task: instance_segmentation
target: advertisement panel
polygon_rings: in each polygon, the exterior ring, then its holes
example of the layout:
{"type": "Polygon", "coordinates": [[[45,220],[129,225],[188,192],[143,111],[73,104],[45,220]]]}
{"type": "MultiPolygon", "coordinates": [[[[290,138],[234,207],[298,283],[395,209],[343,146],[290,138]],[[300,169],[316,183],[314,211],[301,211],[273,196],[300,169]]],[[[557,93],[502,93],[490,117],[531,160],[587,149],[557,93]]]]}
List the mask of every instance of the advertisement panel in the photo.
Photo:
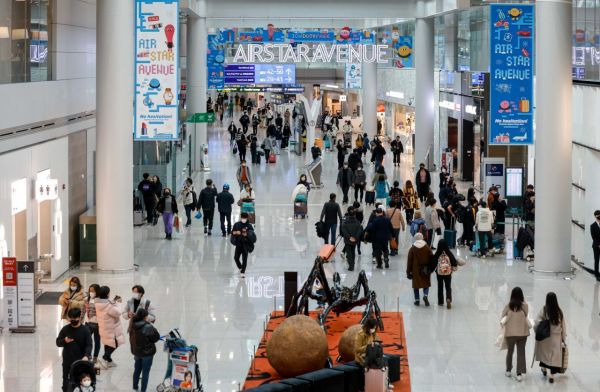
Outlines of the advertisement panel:
{"type": "Polygon", "coordinates": [[[224,47],[226,34],[209,34],[207,38],[207,90],[219,90],[224,88],[225,82],[224,68],[225,56],[225,51],[224,47]]]}
{"type": "Polygon", "coordinates": [[[179,86],[179,22],[179,2],[175,0],[136,0],[135,57],[135,71],[134,140],[174,140],[178,138],[179,120],[179,104],[178,100],[179,86]]]}
{"type": "Polygon", "coordinates": [[[291,85],[295,84],[295,64],[229,64],[225,66],[225,84],[230,85],[261,84],[280,84],[291,85]]]}
{"type": "Polygon", "coordinates": [[[2,274],[3,286],[4,308],[4,318],[6,321],[9,329],[16,328],[18,327],[18,313],[17,288],[17,263],[16,258],[4,257],[2,260],[2,274]]]}
{"type": "Polygon", "coordinates": [[[394,44],[393,48],[394,52],[394,67],[399,68],[410,68],[414,67],[413,62],[413,41],[412,36],[399,36],[394,44]]]}
{"type": "Polygon", "coordinates": [[[491,4],[490,9],[490,121],[489,143],[498,145],[533,144],[533,92],[534,58],[535,43],[534,38],[534,4],[491,4]]]}
{"type": "Polygon", "coordinates": [[[345,70],[345,89],[362,89],[362,64],[358,63],[354,63],[350,64],[346,63],[345,70]]]}

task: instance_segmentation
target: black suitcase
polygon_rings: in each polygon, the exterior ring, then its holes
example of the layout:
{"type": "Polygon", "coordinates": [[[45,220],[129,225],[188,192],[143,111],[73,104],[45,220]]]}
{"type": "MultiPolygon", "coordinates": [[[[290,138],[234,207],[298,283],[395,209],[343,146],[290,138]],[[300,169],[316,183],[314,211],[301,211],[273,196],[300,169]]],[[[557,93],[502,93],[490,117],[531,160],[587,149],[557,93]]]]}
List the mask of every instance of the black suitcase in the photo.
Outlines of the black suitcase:
{"type": "Polygon", "coordinates": [[[373,205],[375,202],[375,191],[366,191],[365,196],[365,203],[373,205]]]}
{"type": "Polygon", "coordinates": [[[399,381],[401,377],[400,371],[400,365],[401,359],[400,355],[394,354],[384,354],[384,360],[386,361],[388,369],[388,376],[390,383],[393,383],[399,381]]]}
{"type": "Polygon", "coordinates": [[[291,379],[286,379],[281,381],[280,384],[282,384],[287,385],[291,387],[290,391],[295,392],[311,392],[311,384],[309,381],[297,378],[289,378],[291,379]]]}
{"type": "Polygon", "coordinates": [[[364,370],[354,362],[349,362],[351,363],[336,366],[332,368],[333,370],[343,372],[345,377],[344,382],[345,387],[344,392],[358,392],[364,390],[364,370]]]}
{"type": "Polygon", "coordinates": [[[310,392],[345,392],[344,373],[330,369],[322,369],[320,370],[308,373],[296,377],[303,380],[309,381],[311,385],[310,392]]]}

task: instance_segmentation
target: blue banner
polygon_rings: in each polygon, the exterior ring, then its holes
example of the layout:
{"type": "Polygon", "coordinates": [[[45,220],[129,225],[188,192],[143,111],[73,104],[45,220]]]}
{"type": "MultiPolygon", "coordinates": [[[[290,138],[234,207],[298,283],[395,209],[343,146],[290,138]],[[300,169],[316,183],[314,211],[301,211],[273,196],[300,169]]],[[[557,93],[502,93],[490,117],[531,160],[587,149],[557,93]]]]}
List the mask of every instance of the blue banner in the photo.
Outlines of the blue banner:
{"type": "Polygon", "coordinates": [[[534,143],[533,126],[533,98],[534,52],[535,47],[534,34],[534,4],[490,4],[490,121],[489,144],[501,145],[530,144],[534,143]]]}
{"type": "Polygon", "coordinates": [[[225,67],[225,84],[230,85],[265,84],[274,84],[291,85],[295,84],[295,64],[227,64],[225,67]]]}
{"type": "Polygon", "coordinates": [[[219,90],[224,88],[225,82],[224,68],[225,56],[225,51],[224,47],[226,42],[226,35],[220,34],[215,35],[210,33],[207,38],[207,85],[207,90],[219,90]]]}

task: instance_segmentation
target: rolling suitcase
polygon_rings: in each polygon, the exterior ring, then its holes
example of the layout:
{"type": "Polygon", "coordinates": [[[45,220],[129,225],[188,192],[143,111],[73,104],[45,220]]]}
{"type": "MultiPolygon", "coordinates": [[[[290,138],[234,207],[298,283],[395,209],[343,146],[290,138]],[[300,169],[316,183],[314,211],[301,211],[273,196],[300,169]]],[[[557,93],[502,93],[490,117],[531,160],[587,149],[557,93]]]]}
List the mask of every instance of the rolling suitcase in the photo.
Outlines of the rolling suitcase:
{"type": "Polygon", "coordinates": [[[335,254],[335,249],[336,249],[335,245],[327,244],[326,244],[321,247],[318,256],[322,258],[324,262],[327,262],[331,260],[335,254]]]}
{"type": "Polygon", "coordinates": [[[389,382],[394,383],[400,380],[401,376],[401,372],[400,367],[401,359],[400,355],[394,354],[384,354],[384,360],[386,361],[388,372],[389,382]]]}
{"type": "Polygon", "coordinates": [[[375,202],[375,192],[373,191],[366,191],[365,196],[365,203],[373,205],[375,202]]]}
{"type": "Polygon", "coordinates": [[[450,249],[454,249],[456,246],[456,240],[457,232],[456,230],[452,230],[446,229],[448,230],[444,230],[444,239],[450,249]]]}
{"type": "Polygon", "coordinates": [[[137,210],[133,212],[133,222],[134,226],[139,226],[144,225],[145,221],[144,217],[144,213],[143,210],[137,210]]]}
{"type": "Polygon", "coordinates": [[[272,152],[269,156],[268,161],[268,163],[276,163],[276,155],[273,153],[272,152]]]}
{"type": "Polygon", "coordinates": [[[365,392],[387,392],[387,380],[388,376],[386,367],[382,369],[368,369],[365,373],[365,392]]]}
{"type": "Polygon", "coordinates": [[[523,254],[517,247],[517,239],[513,240],[513,259],[521,259],[523,258],[523,254]]]}

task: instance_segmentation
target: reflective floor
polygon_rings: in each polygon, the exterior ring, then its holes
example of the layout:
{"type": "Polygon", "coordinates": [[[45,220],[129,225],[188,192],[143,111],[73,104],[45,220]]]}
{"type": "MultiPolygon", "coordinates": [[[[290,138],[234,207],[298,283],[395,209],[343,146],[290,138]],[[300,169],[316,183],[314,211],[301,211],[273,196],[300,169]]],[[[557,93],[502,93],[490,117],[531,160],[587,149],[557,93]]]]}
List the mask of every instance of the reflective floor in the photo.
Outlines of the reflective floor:
{"type": "MultiPolygon", "coordinates": [[[[409,237],[402,233],[401,254],[392,258],[391,269],[382,271],[372,269],[369,246],[364,246],[359,268],[366,269],[371,287],[377,291],[380,305],[384,310],[395,311],[398,305],[404,314],[413,391],[504,391],[521,390],[600,391],[600,339],[599,294],[600,286],[586,273],[579,271],[573,280],[528,273],[526,262],[515,261],[508,255],[481,260],[467,256],[468,264],[453,276],[453,310],[438,307],[434,299],[430,308],[414,307],[411,286],[404,273],[409,237]],[[538,312],[548,291],[555,291],[566,317],[570,355],[569,371],[552,386],[543,379],[538,367],[530,368],[534,339],[530,338],[527,343],[528,374],[522,383],[504,376],[505,352],[501,352],[494,346],[501,310],[507,302],[510,291],[516,285],[522,286],[533,313],[538,312]]],[[[190,229],[175,235],[173,241],[165,241],[161,226],[135,228],[136,272],[118,274],[72,271],[87,285],[97,283],[109,285],[113,293],[128,298],[132,284],[141,284],[157,310],[156,326],[162,334],[177,326],[189,343],[199,346],[200,366],[206,392],[234,392],[245,377],[254,348],[262,334],[265,318],[273,308],[283,308],[283,271],[297,270],[304,279],[322,242],[315,235],[314,224],[329,193],[335,191],[336,153],[325,153],[324,189],[311,191],[309,199],[309,220],[292,220],[291,192],[303,167],[303,159],[284,150],[276,165],[254,167],[258,243],[251,257],[245,282],[238,278],[233,260],[233,248],[217,229],[212,237],[204,237],[200,221],[195,221],[190,229]]],[[[60,351],[55,346],[55,338],[61,326],[58,306],[37,306],[38,329],[34,335],[16,335],[5,332],[0,338],[0,391],[59,391],[61,383],[60,351]]],[[[210,173],[196,175],[194,179],[197,185],[210,176],[220,188],[224,182],[230,183],[237,198],[235,175],[238,159],[229,152],[228,134],[220,129],[210,130],[210,173]]],[[[98,391],[126,391],[132,389],[133,360],[128,344],[115,351],[114,359],[118,367],[101,373],[98,384],[98,391]]],[[[166,366],[166,354],[160,351],[155,355],[149,390],[154,390],[162,379],[166,366]]],[[[359,272],[347,273],[340,257],[326,268],[328,274],[339,271],[346,286],[353,284],[359,272]]],[[[393,178],[404,181],[411,172],[412,164],[406,163],[393,170],[393,178]]],[[[48,290],[64,289],[63,282],[44,287],[48,290]]],[[[435,286],[429,296],[436,298],[435,286]]]]}

